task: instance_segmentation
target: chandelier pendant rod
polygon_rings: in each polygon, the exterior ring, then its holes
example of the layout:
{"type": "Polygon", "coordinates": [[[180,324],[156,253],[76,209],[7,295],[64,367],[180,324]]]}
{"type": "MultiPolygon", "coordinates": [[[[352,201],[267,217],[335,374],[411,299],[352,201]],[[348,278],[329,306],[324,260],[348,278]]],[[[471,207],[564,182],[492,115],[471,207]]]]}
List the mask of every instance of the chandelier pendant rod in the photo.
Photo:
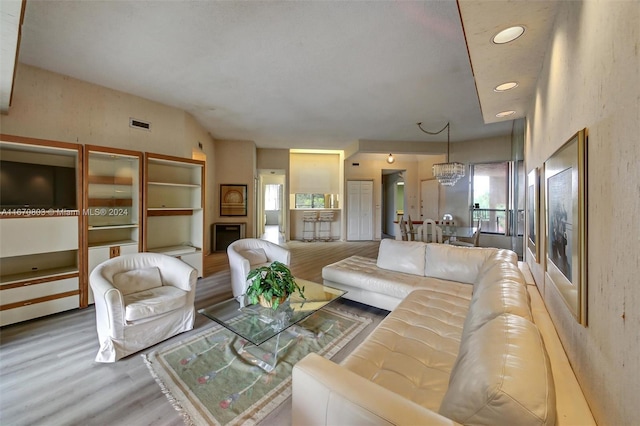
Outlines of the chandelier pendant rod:
{"type": "Polygon", "coordinates": [[[447,130],[447,163],[451,162],[450,161],[450,127],[448,122],[446,126],[447,130]]]}
{"type": "Polygon", "coordinates": [[[449,157],[450,151],[449,153],[450,145],[450,122],[447,122],[447,123],[443,128],[436,132],[430,132],[422,128],[422,122],[418,122],[417,124],[420,130],[427,134],[432,135],[437,135],[441,133],[446,129],[447,129],[447,163],[449,162],[449,157]]]}
{"type": "Polygon", "coordinates": [[[442,129],[437,132],[430,132],[422,128],[422,123],[420,122],[416,124],[422,132],[432,135],[436,135],[447,129],[447,152],[446,163],[438,163],[433,165],[433,173],[440,184],[447,186],[453,186],[459,179],[465,175],[464,164],[456,162],[452,163],[450,161],[450,122],[448,122],[442,129]]]}

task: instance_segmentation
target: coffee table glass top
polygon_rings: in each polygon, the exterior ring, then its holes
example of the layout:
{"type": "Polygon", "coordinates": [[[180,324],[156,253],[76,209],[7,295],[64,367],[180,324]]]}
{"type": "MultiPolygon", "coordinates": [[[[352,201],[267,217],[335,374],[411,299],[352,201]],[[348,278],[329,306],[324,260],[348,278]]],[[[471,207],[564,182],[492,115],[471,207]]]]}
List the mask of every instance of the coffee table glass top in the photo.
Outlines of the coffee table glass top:
{"type": "Polygon", "coordinates": [[[231,299],[200,310],[198,312],[217,322],[255,345],[259,345],[322,308],[333,301],[343,296],[347,292],[302,279],[296,278],[296,281],[300,287],[304,287],[304,293],[306,300],[300,297],[298,293],[292,294],[287,301],[282,304],[275,310],[263,307],[257,304],[240,308],[240,303],[235,299],[231,299]]]}

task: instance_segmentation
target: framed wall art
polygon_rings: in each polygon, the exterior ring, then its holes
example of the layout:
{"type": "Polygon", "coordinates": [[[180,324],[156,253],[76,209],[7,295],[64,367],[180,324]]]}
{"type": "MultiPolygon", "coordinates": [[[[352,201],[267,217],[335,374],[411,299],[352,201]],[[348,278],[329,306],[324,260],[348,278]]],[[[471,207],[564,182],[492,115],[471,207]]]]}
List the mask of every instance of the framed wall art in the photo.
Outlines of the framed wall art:
{"type": "Polygon", "coordinates": [[[546,266],[547,278],[557,289],[578,322],[583,325],[587,326],[587,291],[586,256],[587,252],[586,241],[586,128],[574,135],[546,161],[544,166],[546,203],[546,266]]]}
{"type": "Polygon", "coordinates": [[[540,249],[539,245],[540,221],[538,216],[540,211],[540,172],[538,168],[535,168],[528,174],[527,185],[527,245],[537,264],[540,263],[540,249]]]}
{"type": "Polygon", "coordinates": [[[237,184],[220,184],[220,216],[247,216],[247,185],[237,184]]]}

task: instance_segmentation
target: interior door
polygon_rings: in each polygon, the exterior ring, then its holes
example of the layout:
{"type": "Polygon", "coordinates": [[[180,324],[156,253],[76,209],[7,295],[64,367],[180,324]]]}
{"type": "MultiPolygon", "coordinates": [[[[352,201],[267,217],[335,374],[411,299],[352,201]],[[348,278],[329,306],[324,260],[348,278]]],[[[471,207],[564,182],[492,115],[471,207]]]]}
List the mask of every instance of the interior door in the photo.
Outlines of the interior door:
{"type": "Polygon", "coordinates": [[[437,180],[433,179],[434,180],[425,180],[421,181],[421,220],[430,219],[439,220],[439,184],[437,180]]]}
{"type": "Polygon", "coordinates": [[[360,216],[360,181],[347,181],[347,240],[359,240],[360,216]]]}
{"type": "Polygon", "coordinates": [[[373,240],[373,181],[347,181],[347,240],[357,241],[368,240],[373,240]]]}
{"type": "Polygon", "coordinates": [[[359,240],[373,240],[373,231],[374,227],[373,222],[373,181],[361,181],[360,194],[360,231],[359,229],[360,236],[359,240]]]}

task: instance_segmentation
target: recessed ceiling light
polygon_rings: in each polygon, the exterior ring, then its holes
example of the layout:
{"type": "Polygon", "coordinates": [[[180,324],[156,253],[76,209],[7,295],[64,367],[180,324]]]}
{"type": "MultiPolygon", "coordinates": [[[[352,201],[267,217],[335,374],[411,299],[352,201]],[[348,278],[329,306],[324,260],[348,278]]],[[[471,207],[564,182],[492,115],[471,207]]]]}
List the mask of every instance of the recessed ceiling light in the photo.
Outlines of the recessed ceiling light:
{"type": "Polygon", "coordinates": [[[504,44],[512,41],[518,38],[525,32],[525,28],[522,26],[514,26],[505,29],[496,34],[492,39],[495,44],[504,44]]]}
{"type": "Polygon", "coordinates": [[[509,90],[514,88],[518,86],[518,83],[516,82],[506,82],[495,87],[494,90],[494,91],[499,92],[501,92],[509,90]]]}
{"type": "Polygon", "coordinates": [[[516,113],[515,112],[514,110],[509,110],[507,111],[503,111],[499,113],[496,114],[496,117],[501,118],[510,116],[516,113]]]}

